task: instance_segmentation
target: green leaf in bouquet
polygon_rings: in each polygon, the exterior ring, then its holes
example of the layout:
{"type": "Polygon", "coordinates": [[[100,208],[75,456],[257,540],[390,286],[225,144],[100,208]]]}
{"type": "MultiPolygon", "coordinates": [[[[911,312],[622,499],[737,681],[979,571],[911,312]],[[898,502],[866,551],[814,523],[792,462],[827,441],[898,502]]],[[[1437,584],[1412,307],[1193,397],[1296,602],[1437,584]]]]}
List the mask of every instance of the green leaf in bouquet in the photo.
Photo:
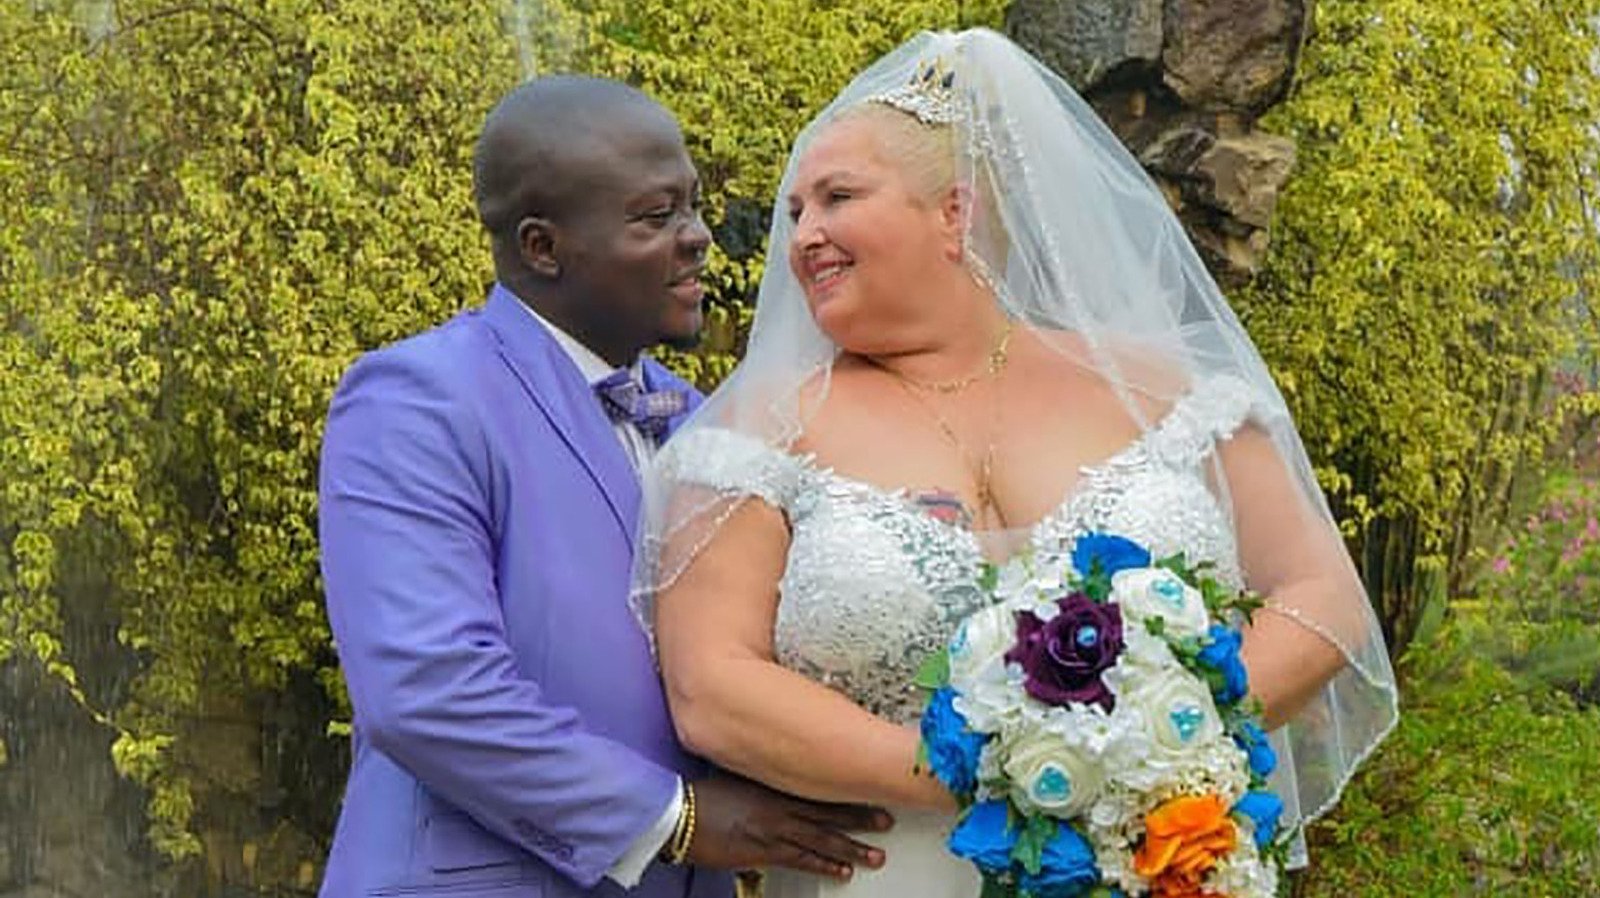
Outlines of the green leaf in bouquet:
{"type": "Polygon", "coordinates": [[[1254,612],[1265,606],[1266,602],[1265,597],[1255,592],[1247,590],[1235,595],[1231,603],[1233,610],[1242,616],[1246,624],[1252,623],[1254,612]]]}
{"type": "Polygon", "coordinates": [[[1169,571],[1190,585],[1195,586],[1191,572],[1186,560],[1186,553],[1181,552],[1159,559],[1153,563],[1152,567],[1169,571]]]}
{"type": "Polygon", "coordinates": [[[1158,638],[1165,638],[1166,634],[1166,619],[1159,616],[1151,616],[1144,619],[1143,623],[1146,630],[1149,634],[1158,638]]]}
{"type": "Polygon", "coordinates": [[[999,580],[1000,568],[992,563],[985,562],[981,565],[978,578],[978,584],[983,591],[990,593],[994,592],[998,585],[999,580]]]}
{"type": "Polygon", "coordinates": [[[1111,577],[1104,572],[1098,560],[1091,563],[1091,571],[1083,578],[1080,589],[1085,595],[1096,603],[1104,603],[1108,601],[1112,591],[1111,577]]]}
{"type": "Polygon", "coordinates": [[[1017,892],[1011,884],[994,877],[984,876],[982,882],[982,887],[979,898],[1015,898],[1017,892]]]}
{"type": "Polygon", "coordinates": [[[919,668],[913,680],[915,686],[928,690],[936,690],[948,685],[950,674],[949,659],[947,650],[942,649],[930,654],[919,668]]]}
{"type": "Polygon", "coordinates": [[[1197,658],[1204,647],[1200,639],[1192,636],[1177,638],[1170,636],[1167,632],[1164,619],[1158,618],[1150,618],[1145,621],[1147,630],[1154,635],[1164,638],[1177,660],[1186,667],[1192,668],[1199,663],[1197,658]],[[1150,625],[1156,623],[1155,628],[1150,625]]]}
{"type": "Polygon", "coordinates": [[[1030,875],[1038,875],[1041,869],[1044,850],[1051,840],[1056,836],[1058,824],[1054,819],[1043,815],[1032,815],[1027,818],[1012,854],[1013,860],[1017,863],[1030,875]]]}
{"type": "Polygon", "coordinates": [[[1233,591],[1213,579],[1201,579],[1198,588],[1201,593],[1208,612],[1214,617],[1220,617],[1235,605],[1233,591]]]}
{"type": "MultiPolygon", "coordinates": [[[[1303,823],[1296,823],[1290,826],[1282,827],[1272,840],[1260,853],[1263,861],[1276,867],[1280,870],[1287,869],[1290,860],[1291,850],[1295,841],[1301,835],[1303,828],[1303,823]]],[[[1282,881],[1287,881],[1287,877],[1281,877],[1282,881]]]]}

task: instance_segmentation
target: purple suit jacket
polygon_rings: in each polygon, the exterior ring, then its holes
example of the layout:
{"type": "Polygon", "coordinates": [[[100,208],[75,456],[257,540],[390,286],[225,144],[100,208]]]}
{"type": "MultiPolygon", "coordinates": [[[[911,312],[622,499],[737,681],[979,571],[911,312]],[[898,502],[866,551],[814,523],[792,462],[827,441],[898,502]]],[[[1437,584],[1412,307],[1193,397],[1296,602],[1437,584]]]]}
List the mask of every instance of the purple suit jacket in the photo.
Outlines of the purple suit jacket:
{"type": "MultiPolygon", "coordinates": [[[[647,644],[626,605],[640,493],[637,478],[600,404],[572,361],[512,294],[497,286],[484,308],[361,358],[344,377],[330,409],[321,462],[320,535],[328,610],[354,710],[354,760],[322,888],[322,896],[448,895],[452,898],[622,895],[625,891],[602,875],[670,803],[675,774],[697,775],[701,768],[677,743],[647,644]]],[[[632,894],[654,898],[726,898],[733,890],[727,874],[657,865],[632,894]]],[[[691,388],[651,361],[644,376],[651,387],[691,388]]]]}

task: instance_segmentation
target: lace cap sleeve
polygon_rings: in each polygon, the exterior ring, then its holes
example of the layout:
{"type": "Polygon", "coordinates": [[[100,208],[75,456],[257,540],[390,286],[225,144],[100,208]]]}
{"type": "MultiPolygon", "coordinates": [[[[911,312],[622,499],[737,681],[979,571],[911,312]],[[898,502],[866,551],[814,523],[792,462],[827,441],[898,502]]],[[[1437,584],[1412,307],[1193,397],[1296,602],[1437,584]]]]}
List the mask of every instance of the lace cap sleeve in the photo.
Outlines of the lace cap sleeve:
{"type": "Polygon", "coordinates": [[[1215,375],[1199,382],[1176,403],[1158,429],[1152,441],[1160,455],[1169,461],[1191,461],[1207,455],[1215,443],[1230,438],[1259,411],[1258,394],[1246,381],[1234,375],[1215,375]]]}
{"type": "Polygon", "coordinates": [[[780,510],[787,510],[798,490],[804,473],[804,461],[748,435],[721,428],[708,427],[694,429],[669,442],[656,459],[657,475],[682,484],[707,488],[731,497],[743,495],[755,496],[780,510]]]}

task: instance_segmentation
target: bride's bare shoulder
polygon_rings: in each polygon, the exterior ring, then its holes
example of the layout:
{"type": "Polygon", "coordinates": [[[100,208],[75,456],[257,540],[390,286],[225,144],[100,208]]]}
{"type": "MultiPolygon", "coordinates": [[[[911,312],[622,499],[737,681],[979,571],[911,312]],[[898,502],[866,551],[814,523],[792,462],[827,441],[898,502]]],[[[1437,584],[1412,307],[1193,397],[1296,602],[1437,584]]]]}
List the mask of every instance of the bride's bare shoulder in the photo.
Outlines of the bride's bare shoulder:
{"type": "Polygon", "coordinates": [[[1092,340],[1080,332],[1046,327],[1033,327],[1019,347],[1021,366],[1027,368],[1030,382],[1063,386],[1080,398],[1125,397],[1138,405],[1142,414],[1159,416],[1190,387],[1191,378],[1175,360],[1175,351],[1127,336],[1102,337],[1092,340]]]}
{"type": "Polygon", "coordinates": [[[798,398],[805,423],[801,437],[802,443],[810,436],[852,423],[855,418],[868,413],[882,390],[882,372],[860,358],[850,354],[840,354],[833,363],[813,373],[802,386],[798,398]]]}

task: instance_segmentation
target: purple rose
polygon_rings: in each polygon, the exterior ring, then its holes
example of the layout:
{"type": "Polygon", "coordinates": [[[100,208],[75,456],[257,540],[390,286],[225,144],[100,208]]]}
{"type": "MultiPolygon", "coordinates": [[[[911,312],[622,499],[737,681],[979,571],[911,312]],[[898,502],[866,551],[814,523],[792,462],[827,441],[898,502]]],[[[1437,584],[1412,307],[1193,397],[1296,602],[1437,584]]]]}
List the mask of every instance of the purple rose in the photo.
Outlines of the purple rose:
{"type": "Polygon", "coordinates": [[[1026,675],[1025,688],[1030,696],[1047,704],[1061,706],[1070,703],[1097,704],[1109,712],[1114,707],[1114,697],[1102,679],[1103,672],[1113,666],[1123,650],[1122,621],[1120,610],[1116,605],[1097,603],[1080,592],[1056,601],[1059,613],[1047,623],[1030,612],[1021,612],[1017,618],[1017,643],[1005,656],[1005,661],[1020,663],[1026,675]]]}

